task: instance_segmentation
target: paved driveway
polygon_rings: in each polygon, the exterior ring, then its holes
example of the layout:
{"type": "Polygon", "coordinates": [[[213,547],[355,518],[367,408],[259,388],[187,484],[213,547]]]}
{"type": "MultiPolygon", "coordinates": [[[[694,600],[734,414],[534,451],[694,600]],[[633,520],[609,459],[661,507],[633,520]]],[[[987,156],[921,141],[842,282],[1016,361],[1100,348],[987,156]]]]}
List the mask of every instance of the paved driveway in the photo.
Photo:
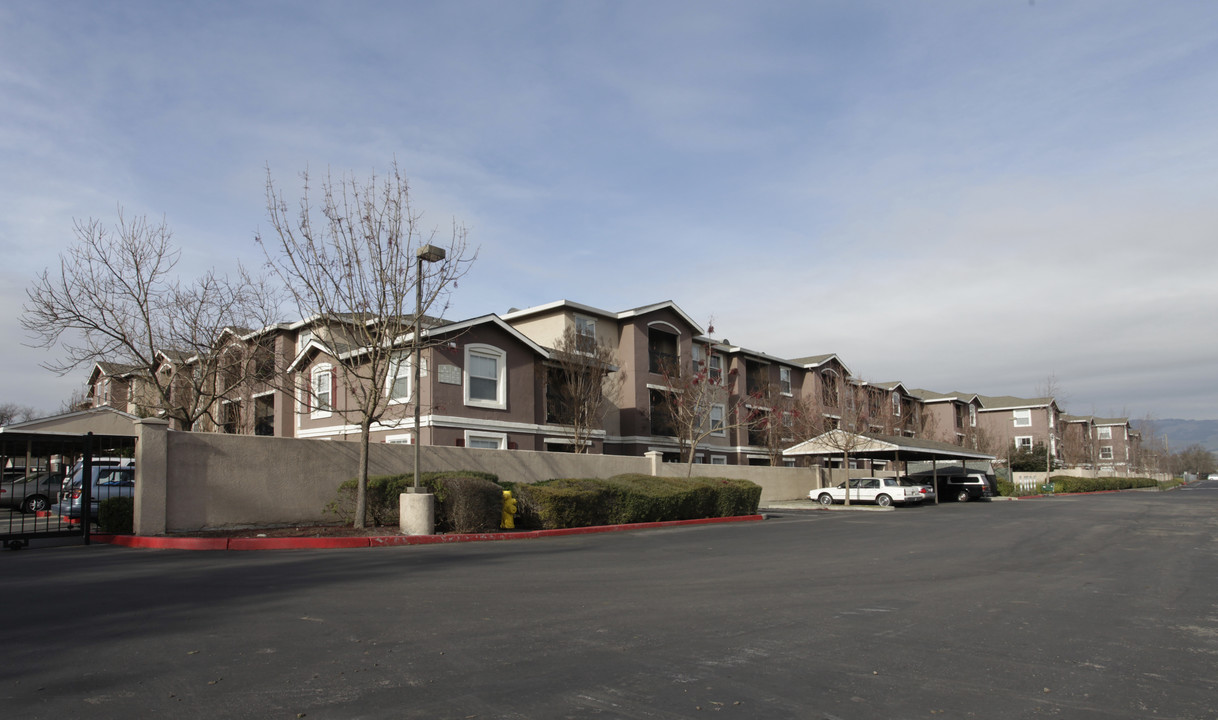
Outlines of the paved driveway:
{"type": "Polygon", "coordinates": [[[1015,502],[954,504],[879,513],[790,512],[763,522],[508,542],[349,550],[222,553],[135,550],[110,546],[53,547],[0,554],[6,624],[0,664],[0,707],[6,717],[493,718],[1025,718],[1214,718],[1218,713],[1218,489],[1210,484],[1169,493],[1129,493],[1015,502]]]}

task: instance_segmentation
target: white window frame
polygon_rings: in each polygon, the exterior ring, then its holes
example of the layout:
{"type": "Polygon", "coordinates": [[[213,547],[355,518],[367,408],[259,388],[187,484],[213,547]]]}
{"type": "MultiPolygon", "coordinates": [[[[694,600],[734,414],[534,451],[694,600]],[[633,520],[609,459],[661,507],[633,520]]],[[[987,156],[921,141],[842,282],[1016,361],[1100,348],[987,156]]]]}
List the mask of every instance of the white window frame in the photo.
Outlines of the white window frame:
{"type": "Polygon", "coordinates": [[[894,417],[901,417],[901,397],[899,393],[893,392],[891,395],[892,413],[894,417]]]}
{"type": "Polygon", "coordinates": [[[413,395],[413,354],[407,350],[394,354],[390,360],[386,381],[385,390],[389,405],[409,403],[413,395]],[[393,389],[399,377],[405,380],[406,390],[404,394],[395,395],[393,389]]]}
{"type": "Polygon", "coordinates": [[[477,449],[493,449],[504,450],[508,449],[508,435],[505,433],[497,433],[491,432],[466,430],[464,434],[464,442],[466,448],[477,449]],[[478,448],[473,444],[477,441],[485,441],[496,443],[496,448],[478,448]]]}
{"type": "Polygon", "coordinates": [[[332,417],[334,401],[333,395],[336,388],[334,380],[334,366],[328,363],[324,363],[313,367],[310,372],[310,381],[307,390],[309,407],[311,408],[310,417],[314,419],[327,418],[332,417]],[[317,391],[319,378],[323,376],[327,378],[325,395],[327,399],[323,405],[320,395],[317,391]]]}
{"type": "Polygon", "coordinates": [[[1112,428],[1109,426],[1102,426],[1097,428],[1098,432],[1097,439],[1104,440],[1112,440],[1112,428]]]}
{"type": "Polygon", "coordinates": [[[1029,452],[1034,448],[1034,436],[1014,436],[1014,442],[1016,450],[1026,447],[1029,452]]]}
{"type": "Polygon", "coordinates": [[[977,423],[977,409],[975,405],[971,404],[969,406],[969,419],[970,427],[976,427],[977,423]]]}
{"type": "Polygon", "coordinates": [[[507,352],[501,349],[487,344],[469,344],[465,346],[463,375],[464,387],[464,402],[466,406],[503,410],[507,409],[507,352]],[[496,395],[495,399],[475,398],[471,397],[471,377],[470,368],[474,357],[493,359],[496,363],[496,395]]]}
{"type": "Polygon", "coordinates": [[[779,380],[780,392],[784,395],[791,396],[792,394],[791,367],[780,366],[779,371],[779,380]]]}
{"type": "Polygon", "coordinates": [[[405,434],[399,434],[389,435],[384,438],[384,442],[387,444],[400,444],[409,445],[413,444],[413,438],[412,433],[407,433],[405,434]]]}
{"type": "Polygon", "coordinates": [[[719,384],[723,382],[724,374],[724,355],[712,352],[708,354],[707,367],[707,376],[712,383],[719,384]]]}
{"type": "Polygon", "coordinates": [[[1109,445],[1099,446],[1099,452],[1098,459],[1102,461],[1112,461],[1115,457],[1113,446],[1109,445]]]}
{"type": "Polygon", "coordinates": [[[726,407],[724,404],[716,403],[710,406],[708,413],[708,418],[711,428],[711,435],[717,437],[726,437],[726,407]],[[718,426],[716,427],[715,413],[718,409],[719,417],[718,426]]]}
{"type": "Polygon", "coordinates": [[[1030,427],[1032,423],[1031,409],[1024,409],[1022,410],[1013,410],[1012,413],[1014,427],[1030,427]]]}
{"type": "Polygon", "coordinates": [[[710,465],[727,465],[727,457],[723,455],[711,455],[710,460],[710,465]]]}

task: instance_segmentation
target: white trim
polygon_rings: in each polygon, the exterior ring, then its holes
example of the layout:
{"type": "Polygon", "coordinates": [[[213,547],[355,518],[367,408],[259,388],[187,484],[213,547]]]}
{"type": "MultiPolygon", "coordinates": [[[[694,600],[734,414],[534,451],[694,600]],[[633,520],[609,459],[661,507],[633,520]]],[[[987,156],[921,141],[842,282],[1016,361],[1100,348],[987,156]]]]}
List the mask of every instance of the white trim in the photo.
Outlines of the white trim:
{"type": "Polygon", "coordinates": [[[721,403],[712,403],[709,408],[707,417],[712,429],[710,434],[714,437],[727,437],[726,426],[726,405],[721,403]],[[716,407],[720,409],[720,428],[714,429],[714,420],[713,413],[716,407]]]}
{"type": "Polygon", "coordinates": [[[1012,410],[1013,427],[1032,427],[1032,422],[1031,409],[1019,409],[1015,410],[1012,410]],[[1026,422],[1021,422],[1021,420],[1026,417],[1026,422]],[[1026,413],[1026,415],[1021,415],[1021,413],[1026,413]]]}
{"type": "MultiPolygon", "coordinates": [[[[385,385],[385,392],[389,405],[397,405],[409,403],[413,397],[413,354],[409,351],[400,351],[392,354],[389,360],[385,385]],[[406,392],[400,396],[393,395],[392,391],[397,379],[402,377],[403,370],[405,372],[406,392]]],[[[420,378],[426,375],[426,362],[424,358],[420,358],[420,378]]]]}
{"type": "Polygon", "coordinates": [[[334,397],[336,387],[334,366],[329,363],[322,363],[311,368],[309,374],[309,382],[306,391],[309,397],[310,419],[321,419],[331,417],[333,413],[334,397]],[[317,392],[317,379],[320,374],[325,374],[329,377],[328,386],[326,391],[327,401],[323,404],[317,392]]]}
{"type": "Polygon", "coordinates": [[[670,332],[680,338],[684,335],[681,330],[667,321],[659,320],[655,321],[650,321],[646,324],[648,330],[655,328],[665,332],[670,332]]]}
{"type": "Polygon", "coordinates": [[[491,409],[507,410],[507,352],[500,348],[487,344],[474,343],[465,345],[463,374],[464,388],[464,402],[467,406],[491,409]],[[494,361],[496,365],[495,389],[496,399],[471,398],[471,377],[470,368],[473,356],[479,356],[484,359],[489,359],[494,361]]]}
{"type": "Polygon", "coordinates": [[[508,447],[508,435],[505,433],[492,433],[481,431],[474,431],[466,430],[464,434],[464,439],[465,447],[471,449],[491,449],[493,448],[479,448],[473,447],[472,442],[475,438],[491,440],[495,441],[499,446],[493,449],[506,450],[508,447]]]}

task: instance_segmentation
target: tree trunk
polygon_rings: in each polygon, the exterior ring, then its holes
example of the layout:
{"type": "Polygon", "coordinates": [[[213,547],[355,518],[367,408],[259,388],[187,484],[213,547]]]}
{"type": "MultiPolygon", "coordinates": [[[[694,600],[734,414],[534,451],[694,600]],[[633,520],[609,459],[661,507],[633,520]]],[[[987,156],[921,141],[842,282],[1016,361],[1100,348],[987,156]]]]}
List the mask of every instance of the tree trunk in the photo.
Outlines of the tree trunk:
{"type": "Polygon", "coordinates": [[[356,502],[353,527],[359,529],[366,528],[367,502],[367,488],[369,472],[370,421],[365,417],[360,426],[361,435],[360,440],[360,447],[356,502]]]}
{"type": "Polygon", "coordinates": [[[851,505],[851,501],[849,493],[850,488],[849,481],[850,480],[849,473],[849,451],[843,449],[843,467],[845,471],[845,499],[844,504],[847,506],[851,505]]]}

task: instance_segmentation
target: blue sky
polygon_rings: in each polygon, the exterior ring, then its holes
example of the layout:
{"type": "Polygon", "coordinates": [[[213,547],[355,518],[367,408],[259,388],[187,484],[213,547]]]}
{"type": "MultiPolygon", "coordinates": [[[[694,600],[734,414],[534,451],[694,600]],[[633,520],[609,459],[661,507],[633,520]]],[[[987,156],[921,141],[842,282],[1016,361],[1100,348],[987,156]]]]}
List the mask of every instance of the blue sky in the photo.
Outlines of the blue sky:
{"type": "Polygon", "coordinates": [[[465,222],[481,256],[452,302],[454,319],[568,299],[615,311],[669,299],[737,344],[789,358],[836,351],[861,378],[938,390],[1031,396],[1053,374],[1068,411],[1078,414],[1218,418],[1218,39],[1217,3],[1035,0],[843,2],[23,2],[0,2],[0,353],[0,399],[54,412],[89,371],[60,378],[39,367],[47,351],[31,349],[18,321],[26,287],[71,243],[73,218],[115,219],[116,209],[165,218],[184,249],[182,271],[260,264],[254,233],[267,230],[264,189],[267,166],[289,195],[299,171],[383,172],[395,157],[411,180],[415,203],[436,226],[465,222]]]}

